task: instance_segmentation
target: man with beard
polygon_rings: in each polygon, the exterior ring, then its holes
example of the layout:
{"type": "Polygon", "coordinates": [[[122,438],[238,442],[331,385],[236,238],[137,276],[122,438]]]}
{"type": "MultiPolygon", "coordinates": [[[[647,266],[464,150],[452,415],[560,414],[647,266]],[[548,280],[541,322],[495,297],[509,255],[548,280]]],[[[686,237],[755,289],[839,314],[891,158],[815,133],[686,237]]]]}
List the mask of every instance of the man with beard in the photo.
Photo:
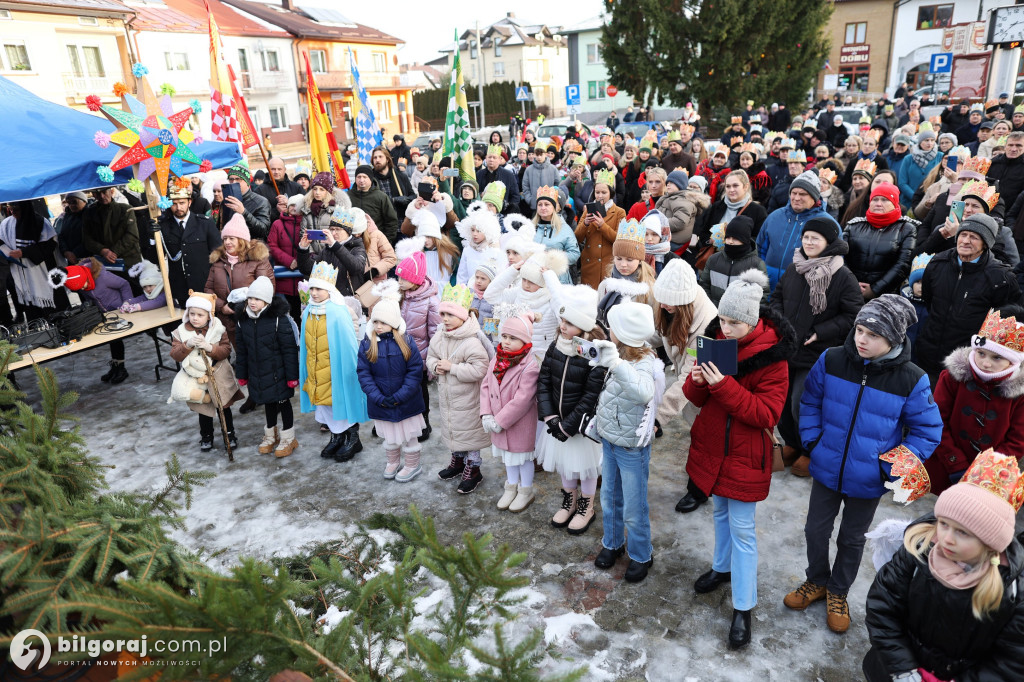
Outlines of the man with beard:
{"type": "Polygon", "coordinates": [[[251,188],[250,183],[252,177],[250,168],[246,165],[241,163],[227,168],[228,184],[238,184],[242,195],[241,200],[233,196],[225,196],[223,206],[242,216],[250,232],[251,238],[265,241],[269,235],[271,224],[270,216],[271,204],[265,197],[257,193],[251,188]]]}
{"type": "Polygon", "coordinates": [[[415,193],[406,174],[395,169],[391,155],[385,147],[379,145],[371,152],[371,165],[373,169],[373,179],[380,190],[390,198],[393,204],[400,224],[404,218],[406,206],[415,198],[415,193]]]}
{"type": "MultiPolygon", "coordinates": [[[[281,213],[286,213],[287,200],[292,196],[304,193],[301,186],[288,178],[283,160],[279,158],[269,159],[268,166],[273,182],[269,179],[252,190],[267,200],[270,210],[270,220],[271,224],[280,218],[281,213]]],[[[193,212],[199,212],[194,206],[193,212]]]]}
{"type": "Polygon", "coordinates": [[[696,161],[692,155],[684,151],[681,133],[678,131],[672,131],[668,133],[668,141],[669,153],[663,157],[661,167],[668,173],[680,168],[686,171],[688,177],[692,177],[695,173],[696,169],[696,161]]]}
{"type": "Polygon", "coordinates": [[[55,221],[54,227],[58,234],[59,250],[71,265],[77,264],[78,260],[90,254],[83,244],[83,227],[84,211],[88,203],[86,196],[83,192],[69,192],[64,198],[62,204],[65,210],[55,221]]]}
{"type": "Polygon", "coordinates": [[[504,213],[510,210],[518,213],[520,200],[519,182],[515,172],[504,166],[502,161],[502,145],[498,144],[488,146],[483,166],[477,171],[476,178],[481,196],[487,185],[495,181],[501,181],[507,189],[503,207],[499,212],[504,213]]]}
{"type": "Polygon", "coordinates": [[[114,200],[114,186],[93,190],[93,195],[96,201],[85,209],[82,230],[83,244],[88,254],[99,256],[106,265],[114,264],[118,259],[122,259],[126,270],[142,260],[138,230],[134,213],[127,205],[114,200]]]}
{"type": "Polygon", "coordinates": [[[168,277],[171,296],[178,307],[183,307],[189,295],[189,290],[203,291],[210,269],[209,255],[223,243],[214,221],[190,209],[191,195],[188,190],[175,188],[171,193],[172,206],[160,216],[159,222],[168,268],[168,277]]]}

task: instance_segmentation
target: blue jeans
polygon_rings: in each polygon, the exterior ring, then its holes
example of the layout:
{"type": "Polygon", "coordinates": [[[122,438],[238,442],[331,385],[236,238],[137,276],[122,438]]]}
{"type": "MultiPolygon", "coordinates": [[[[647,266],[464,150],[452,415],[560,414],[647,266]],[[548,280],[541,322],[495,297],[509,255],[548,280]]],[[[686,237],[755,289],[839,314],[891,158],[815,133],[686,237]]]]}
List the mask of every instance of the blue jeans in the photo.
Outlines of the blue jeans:
{"type": "Polygon", "coordinates": [[[630,559],[644,564],[652,558],[652,549],[648,497],[648,482],[651,446],[632,448],[615,445],[602,438],[603,451],[601,501],[603,516],[603,548],[616,549],[627,543],[627,553],[630,559]]]}
{"type": "Polygon", "coordinates": [[[744,611],[752,609],[757,604],[757,564],[758,560],[755,525],[755,515],[756,503],[739,501],[713,494],[715,535],[715,548],[712,569],[718,572],[731,572],[732,597],[734,609],[744,611]]]}

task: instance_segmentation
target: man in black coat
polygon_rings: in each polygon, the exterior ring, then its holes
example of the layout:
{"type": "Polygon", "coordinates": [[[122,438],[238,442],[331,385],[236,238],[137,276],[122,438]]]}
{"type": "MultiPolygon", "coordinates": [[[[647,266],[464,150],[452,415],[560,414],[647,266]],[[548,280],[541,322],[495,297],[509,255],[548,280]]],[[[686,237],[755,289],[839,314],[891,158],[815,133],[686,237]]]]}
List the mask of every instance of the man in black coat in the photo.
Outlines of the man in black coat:
{"type": "Polygon", "coordinates": [[[188,297],[189,290],[204,291],[210,267],[209,256],[223,242],[213,220],[190,211],[191,193],[187,190],[171,192],[172,206],[161,215],[158,222],[164,245],[165,256],[167,260],[170,294],[178,307],[183,307],[188,297]]]}
{"type": "Polygon", "coordinates": [[[504,166],[501,154],[501,145],[489,145],[483,166],[477,171],[476,179],[481,197],[487,185],[495,181],[501,181],[505,186],[506,190],[503,208],[499,212],[503,214],[509,211],[519,212],[520,197],[519,182],[516,173],[504,166]]]}
{"type": "MultiPolygon", "coordinates": [[[[954,132],[968,122],[968,117],[970,105],[969,99],[961,99],[957,104],[949,104],[940,115],[940,119],[942,123],[941,132],[954,132]]],[[[959,142],[963,145],[963,140],[959,142]]]]}
{"type": "Polygon", "coordinates": [[[223,206],[232,210],[237,213],[242,215],[253,239],[267,240],[271,225],[271,204],[265,197],[257,193],[250,184],[252,177],[251,169],[244,162],[230,167],[226,170],[229,183],[238,184],[242,195],[240,200],[232,196],[225,196],[223,206]]]}
{"type": "Polygon", "coordinates": [[[964,220],[958,229],[955,248],[937,254],[926,267],[922,280],[922,298],[928,310],[928,316],[919,332],[915,348],[918,363],[928,374],[934,388],[945,358],[956,348],[969,345],[972,337],[980,328],[989,310],[1020,301],[1021,293],[1017,280],[1009,267],[998,261],[992,253],[998,229],[997,221],[985,214],[975,214],[964,220]]]}
{"type": "Polygon", "coordinates": [[[993,160],[987,175],[990,181],[998,181],[997,187],[1002,198],[1007,206],[1013,206],[1014,202],[1024,189],[1024,132],[1011,132],[1005,144],[1004,153],[993,160]]]}
{"type": "Polygon", "coordinates": [[[296,195],[305,193],[299,184],[288,178],[283,160],[278,158],[269,159],[268,166],[273,182],[269,179],[262,184],[253,188],[253,191],[264,197],[269,203],[271,224],[280,218],[281,212],[286,206],[289,198],[296,195]]]}
{"type": "Polygon", "coordinates": [[[399,225],[404,219],[406,207],[415,198],[416,193],[407,174],[396,170],[391,155],[385,147],[379,145],[371,152],[371,164],[373,171],[372,179],[376,181],[377,187],[389,197],[395,209],[399,225]]]}
{"type": "Polygon", "coordinates": [[[400,158],[405,160],[407,164],[412,164],[411,149],[406,143],[403,135],[399,134],[394,134],[393,139],[394,145],[390,151],[393,162],[397,164],[397,163],[400,158]]]}

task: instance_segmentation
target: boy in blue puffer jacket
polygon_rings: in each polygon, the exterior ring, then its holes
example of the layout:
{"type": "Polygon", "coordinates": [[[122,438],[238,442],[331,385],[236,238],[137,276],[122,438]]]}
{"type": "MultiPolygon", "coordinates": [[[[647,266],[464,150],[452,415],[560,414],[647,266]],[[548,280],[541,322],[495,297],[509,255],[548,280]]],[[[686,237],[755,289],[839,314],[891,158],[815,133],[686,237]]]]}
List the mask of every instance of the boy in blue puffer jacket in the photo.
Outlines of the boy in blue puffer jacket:
{"type": "Polygon", "coordinates": [[[941,440],[942,422],[925,372],[910,361],[910,347],[905,330],[917,320],[913,306],[905,297],[887,293],[862,306],[844,346],[827,349],[817,360],[807,378],[800,407],[799,436],[810,457],[810,472],[813,479],[805,528],[808,563],[805,583],[785,597],[784,604],[793,610],[804,610],[812,603],[827,597],[827,626],[835,632],[845,632],[851,623],[846,596],[858,571],[869,526],[891,471],[878,457],[901,445],[922,461],[928,458],[941,440]],[[835,562],[829,566],[829,542],[840,507],[844,506],[835,562]]]}

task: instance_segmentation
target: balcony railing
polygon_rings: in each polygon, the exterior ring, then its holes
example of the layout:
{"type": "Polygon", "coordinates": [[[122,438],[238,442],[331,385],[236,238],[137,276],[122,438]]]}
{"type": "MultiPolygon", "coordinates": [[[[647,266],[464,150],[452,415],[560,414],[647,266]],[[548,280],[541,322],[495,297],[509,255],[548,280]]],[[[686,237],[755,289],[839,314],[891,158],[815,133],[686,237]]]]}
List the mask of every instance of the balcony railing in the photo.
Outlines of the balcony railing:
{"type": "Polygon", "coordinates": [[[63,76],[65,93],[69,97],[75,99],[82,99],[92,94],[96,94],[102,97],[108,96],[112,91],[113,86],[117,79],[113,77],[77,76],[66,72],[63,76]]]}
{"type": "MultiPolygon", "coordinates": [[[[351,71],[331,71],[323,73],[313,73],[318,89],[349,89],[353,87],[353,80],[351,71]]],[[[401,76],[397,73],[393,74],[376,72],[360,72],[360,79],[364,88],[382,88],[401,87],[401,76]]],[[[300,86],[304,87],[307,77],[306,71],[301,71],[298,75],[300,86]]]]}
{"type": "Polygon", "coordinates": [[[243,90],[255,92],[270,92],[284,90],[289,87],[289,74],[282,71],[248,71],[241,73],[241,83],[243,90]]]}

